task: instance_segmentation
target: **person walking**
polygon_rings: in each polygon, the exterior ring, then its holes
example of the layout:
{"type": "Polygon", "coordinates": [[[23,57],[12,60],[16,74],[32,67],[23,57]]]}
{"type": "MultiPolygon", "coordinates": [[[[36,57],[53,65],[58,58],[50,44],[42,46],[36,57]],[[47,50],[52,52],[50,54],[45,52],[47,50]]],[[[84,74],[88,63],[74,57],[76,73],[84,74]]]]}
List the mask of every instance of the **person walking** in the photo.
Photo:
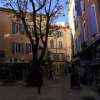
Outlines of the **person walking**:
{"type": "Polygon", "coordinates": [[[38,94],[42,93],[41,92],[41,86],[42,88],[43,81],[42,76],[40,71],[37,76],[38,76],[37,79],[37,86],[38,94]]]}
{"type": "Polygon", "coordinates": [[[52,79],[53,81],[53,77],[52,70],[49,70],[49,74],[48,78],[49,80],[52,79]]]}

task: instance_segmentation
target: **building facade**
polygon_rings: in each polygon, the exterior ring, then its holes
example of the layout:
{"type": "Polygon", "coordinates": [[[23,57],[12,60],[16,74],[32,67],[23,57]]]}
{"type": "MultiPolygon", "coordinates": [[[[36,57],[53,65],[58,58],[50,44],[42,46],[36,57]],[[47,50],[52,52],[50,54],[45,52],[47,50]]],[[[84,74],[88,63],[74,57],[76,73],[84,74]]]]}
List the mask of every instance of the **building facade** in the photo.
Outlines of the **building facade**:
{"type": "MultiPolygon", "coordinates": [[[[15,62],[13,61],[20,62],[28,62],[32,60],[32,48],[29,38],[27,36],[26,32],[24,28],[24,26],[21,21],[17,18],[13,12],[13,10],[4,8],[0,8],[0,28],[1,26],[0,31],[0,45],[1,53],[3,50],[4,54],[4,57],[0,56],[1,57],[1,61],[4,60],[2,61],[9,62],[15,62]],[[5,17],[2,17],[3,16],[5,17]]],[[[29,20],[31,19],[30,14],[27,14],[27,23],[29,27],[30,32],[32,32],[31,36],[34,38],[33,30],[31,26],[32,26],[32,22],[29,20]]],[[[45,27],[46,21],[45,23],[45,19],[46,19],[44,15],[42,16],[41,17],[42,19],[41,26],[44,26],[44,27],[41,28],[41,30],[45,27]]],[[[37,23],[40,17],[39,15],[37,15],[37,23]]],[[[40,46],[41,48],[41,43],[39,44],[40,46]]]]}
{"type": "Polygon", "coordinates": [[[76,13],[74,14],[75,18],[74,22],[75,24],[75,31],[74,46],[76,50],[76,52],[74,54],[74,60],[77,56],[80,60],[80,77],[82,80],[82,82],[90,86],[97,88],[98,86],[99,83],[100,85],[99,79],[100,81],[100,76],[98,72],[99,72],[100,68],[96,66],[100,66],[99,64],[100,62],[99,58],[100,50],[99,52],[100,48],[99,49],[100,41],[100,18],[99,20],[100,14],[100,1],[98,0],[73,0],[75,3],[75,11],[76,13]]]}
{"type": "MultiPolygon", "coordinates": [[[[31,61],[32,59],[32,47],[30,42],[27,36],[26,35],[24,27],[22,23],[14,15],[12,10],[4,8],[0,8],[0,60],[1,64],[3,62],[22,62],[26,63],[31,61]]],[[[54,62],[52,64],[50,63],[51,64],[53,72],[55,75],[55,76],[59,74],[64,72],[64,68],[66,65],[67,60],[69,62],[70,62],[71,56],[70,57],[71,52],[70,41],[68,40],[69,38],[68,33],[69,35],[69,30],[68,26],[53,26],[55,29],[55,27],[59,27],[59,28],[56,32],[55,30],[55,35],[49,34],[48,41],[47,50],[45,56],[43,60],[46,61],[47,64],[44,64],[47,66],[43,66],[45,75],[49,74],[48,73],[49,68],[48,65],[48,61],[51,62],[50,61],[54,62]],[[58,67],[54,67],[52,66],[56,66],[55,64],[57,64],[57,66],[58,67]],[[59,62],[57,63],[55,62],[59,62]]],[[[41,26],[44,26],[45,22],[45,17],[44,15],[44,19],[41,26]]],[[[34,34],[32,34],[32,35],[34,39],[34,34]]],[[[28,23],[31,25],[31,22],[28,23]]],[[[37,19],[38,21],[38,17],[37,15],[37,19]]]]}
{"type": "Polygon", "coordinates": [[[59,27],[57,31],[52,32],[50,36],[48,38],[48,55],[49,65],[49,69],[53,71],[53,75],[55,79],[56,78],[65,74],[66,74],[67,68],[67,63],[71,61],[71,50],[70,35],[69,37],[70,33],[68,26],[64,25],[66,26],[56,26],[54,27],[59,27]]]}

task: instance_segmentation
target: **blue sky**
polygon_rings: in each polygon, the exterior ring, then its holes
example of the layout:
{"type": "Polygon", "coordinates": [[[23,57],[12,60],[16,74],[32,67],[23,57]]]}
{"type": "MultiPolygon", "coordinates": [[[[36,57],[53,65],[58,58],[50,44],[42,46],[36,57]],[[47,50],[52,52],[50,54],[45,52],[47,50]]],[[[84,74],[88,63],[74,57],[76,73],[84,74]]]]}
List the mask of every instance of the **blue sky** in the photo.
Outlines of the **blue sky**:
{"type": "Polygon", "coordinates": [[[63,7],[63,11],[65,15],[66,16],[62,16],[57,20],[63,22],[68,22],[68,17],[67,12],[67,8],[66,1],[68,0],[61,0],[62,2],[63,7]]]}
{"type": "MultiPolygon", "coordinates": [[[[64,16],[62,14],[62,16],[58,18],[58,22],[68,22],[67,10],[66,1],[68,0],[61,0],[61,2],[63,6],[63,10],[64,16]]],[[[2,1],[4,0],[0,0],[0,8],[2,6],[1,1],[2,1]]]]}

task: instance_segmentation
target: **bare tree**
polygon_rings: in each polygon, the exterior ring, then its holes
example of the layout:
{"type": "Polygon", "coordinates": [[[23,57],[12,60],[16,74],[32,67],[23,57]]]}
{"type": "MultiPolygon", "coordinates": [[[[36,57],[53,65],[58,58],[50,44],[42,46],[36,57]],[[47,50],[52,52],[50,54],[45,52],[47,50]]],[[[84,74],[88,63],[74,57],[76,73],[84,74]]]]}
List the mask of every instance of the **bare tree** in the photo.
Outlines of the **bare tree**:
{"type": "MultiPolygon", "coordinates": [[[[54,22],[61,14],[62,7],[60,3],[60,0],[4,0],[4,3],[6,7],[12,9],[14,12],[15,16],[16,16],[20,19],[24,26],[26,33],[26,34],[28,37],[32,45],[32,52],[33,56],[31,57],[33,57],[32,62],[32,67],[31,72],[32,70],[31,77],[33,76],[36,76],[36,78],[38,73],[39,75],[40,71],[40,66],[41,62],[43,59],[46,52],[48,39],[48,35],[50,31],[50,27],[54,22]],[[31,29],[33,29],[33,31],[31,31],[29,26],[30,26],[28,22],[28,20],[31,20],[31,29]],[[41,43],[42,48],[40,52],[39,48],[39,47],[41,43]],[[30,34],[34,34],[34,38],[32,35],[30,34]]],[[[33,79],[32,77],[31,79],[33,79]]]]}

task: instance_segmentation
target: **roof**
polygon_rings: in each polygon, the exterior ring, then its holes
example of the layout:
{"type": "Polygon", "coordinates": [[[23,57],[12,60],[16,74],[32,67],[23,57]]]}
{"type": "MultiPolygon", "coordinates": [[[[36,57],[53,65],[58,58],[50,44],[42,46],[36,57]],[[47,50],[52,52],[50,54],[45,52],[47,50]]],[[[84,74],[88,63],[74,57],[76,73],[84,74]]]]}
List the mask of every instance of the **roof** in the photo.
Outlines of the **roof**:
{"type": "MultiPolygon", "coordinates": [[[[9,12],[13,13],[16,12],[17,12],[17,10],[9,8],[0,7],[0,11],[9,12]]],[[[32,14],[32,12],[28,12],[26,13],[32,14]]],[[[45,14],[41,14],[43,16],[47,16],[45,14]]],[[[41,15],[39,14],[37,13],[37,15],[41,15]]]]}
{"type": "Polygon", "coordinates": [[[0,11],[11,12],[15,12],[16,10],[8,8],[0,7],[0,11]]]}

